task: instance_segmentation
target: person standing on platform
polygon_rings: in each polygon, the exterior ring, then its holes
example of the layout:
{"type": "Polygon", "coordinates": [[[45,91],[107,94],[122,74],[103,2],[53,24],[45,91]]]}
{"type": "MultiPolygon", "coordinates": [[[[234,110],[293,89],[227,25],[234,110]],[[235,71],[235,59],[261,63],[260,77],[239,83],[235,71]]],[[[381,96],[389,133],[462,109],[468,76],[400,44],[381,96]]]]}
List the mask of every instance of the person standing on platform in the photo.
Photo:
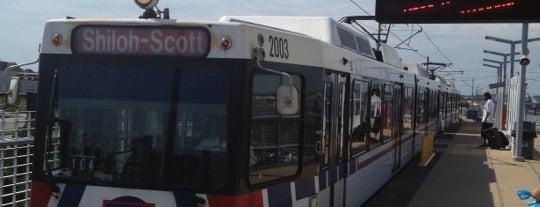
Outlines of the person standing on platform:
{"type": "Polygon", "coordinates": [[[484,131],[489,128],[493,127],[493,118],[495,106],[495,104],[490,93],[486,92],[483,96],[484,96],[484,100],[486,101],[483,109],[483,113],[481,125],[481,138],[483,139],[483,143],[477,147],[481,148],[489,146],[488,142],[488,138],[484,131]]]}

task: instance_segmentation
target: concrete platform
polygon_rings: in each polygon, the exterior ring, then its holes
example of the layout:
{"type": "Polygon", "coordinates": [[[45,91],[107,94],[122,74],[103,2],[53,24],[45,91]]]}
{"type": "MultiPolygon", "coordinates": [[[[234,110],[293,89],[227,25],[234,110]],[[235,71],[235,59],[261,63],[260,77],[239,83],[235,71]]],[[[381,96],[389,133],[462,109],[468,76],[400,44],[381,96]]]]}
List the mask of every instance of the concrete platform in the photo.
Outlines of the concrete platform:
{"type": "MultiPolygon", "coordinates": [[[[436,138],[435,143],[437,158],[426,168],[418,167],[414,162],[401,172],[364,206],[369,207],[399,206],[420,207],[447,207],[464,206],[507,207],[524,206],[530,201],[521,201],[516,195],[517,189],[526,189],[531,190],[540,186],[539,178],[540,164],[540,155],[535,151],[533,159],[522,162],[513,161],[511,150],[495,150],[487,148],[478,149],[477,146],[482,142],[479,137],[480,123],[476,122],[462,122],[436,138]]],[[[540,149],[540,138],[535,143],[535,149],[540,149]]]]}

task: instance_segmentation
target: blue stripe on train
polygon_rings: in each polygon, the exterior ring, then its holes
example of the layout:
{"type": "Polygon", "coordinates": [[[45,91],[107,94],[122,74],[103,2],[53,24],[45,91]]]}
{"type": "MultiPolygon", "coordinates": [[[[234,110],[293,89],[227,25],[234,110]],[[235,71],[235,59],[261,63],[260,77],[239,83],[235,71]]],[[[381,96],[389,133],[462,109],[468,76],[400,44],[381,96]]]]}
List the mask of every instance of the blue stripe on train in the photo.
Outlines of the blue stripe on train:
{"type": "Polygon", "coordinates": [[[81,200],[85,190],[86,185],[74,184],[67,184],[64,189],[60,198],[58,205],[58,207],[74,207],[79,206],[81,200]]]}
{"type": "Polygon", "coordinates": [[[336,182],[343,179],[347,176],[347,163],[345,162],[343,162],[339,164],[338,179],[337,178],[336,182]]]}
{"type": "Polygon", "coordinates": [[[355,173],[356,171],[356,158],[354,158],[350,160],[349,163],[349,175],[351,175],[355,173]]]}
{"type": "Polygon", "coordinates": [[[268,188],[267,193],[268,193],[268,197],[269,207],[292,207],[291,188],[290,183],[286,182],[288,183],[284,183],[268,188]]]}
{"type": "Polygon", "coordinates": [[[326,175],[328,171],[323,171],[320,173],[319,180],[319,191],[323,191],[322,190],[326,189],[327,185],[326,180],[327,182],[326,175]]]}
{"type": "Polygon", "coordinates": [[[296,199],[299,200],[313,195],[316,194],[315,187],[315,180],[312,178],[307,178],[309,179],[305,179],[298,181],[295,182],[296,195],[296,199]]]}
{"type": "Polygon", "coordinates": [[[175,198],[176,206],[181,207],[196,207],[198,206],[196,202],[195,204],[194,198],[195,200],[195,195],[189,195],[188,193],[180,192],[175,192],[173,193],[175,198]]]}
{"type": "Polygon", "coordinates": [[[341,162],[337,167],[336,165],[336,170],[334,174],[333,179],[330,181],[328,181],[332,184],[334,184],[345,177],[347,173],[346,168],[347,166],[345,162],[341,162]]]}

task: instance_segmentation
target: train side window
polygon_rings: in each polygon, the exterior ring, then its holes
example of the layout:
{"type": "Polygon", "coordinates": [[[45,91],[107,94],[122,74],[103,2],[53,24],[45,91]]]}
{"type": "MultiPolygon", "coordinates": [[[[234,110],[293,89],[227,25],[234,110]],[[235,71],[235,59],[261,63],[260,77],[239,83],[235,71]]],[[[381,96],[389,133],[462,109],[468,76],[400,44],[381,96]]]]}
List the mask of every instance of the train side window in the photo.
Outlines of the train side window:
{"type": "Polygon", "coordinates": [[[451,106],[450,112],[452,112],[456,110],[457,106],[457,96],[456,98],[455,94],[451,94],[452,99],[451,100],[451,104],[452,108],[451,106]]]}
{"type": "Polygon", "coordinates": [[[437,118],[438,114],[438,106],[437,93],[436,91],[432,91],[431,94],[431,98],[430,102],[432,106],[430,111],[431,117],[432,120],[436,118],[437,118]]]}
{"type": "Polygon", "coordinates": [[[370,123],[370,129],[369,138],[368,142],[370,146],[376,145],[381,143],[381,136],[383,113],[382,107],[381,88],[379,84],[373,84],[371,88],[370,105],[370,115],[369,113],[370,120],[369,125],[370,123]]]}
{"type": "Polygon", "coordinates": [[[446,97],[446,93],[442,92],[438,92],[438,100],[439,106],[438,104],[439,113],[439,117],[441,117],[442,118],[445,112],[444,110],[445,110],[446,97]]]}
{"type": "Polygon", "coordinates": [[[414,105],[414,99],[413,88],[409,87],[405,87],[404,90],[404,99],[403,118],[403,132],[404,134],[408,132],[412,129],[413,121],[412,117],[414,105]]]}
{"type": "Polygon", "coordinates": [[[454,112],[458,110],[459,110],[460,104],[460,99],[458,95],[459,94],[454,94],[454,106],[453,110],[454,112]]]}
{"type": "Polygon", "coordinates": [[[456,98],[455,94],[451,94],[451,104],[450,113],[454,112],[457,108],[457,96],[456,98]]]}
{"type": "Polygon", "coordinates": [[[450,113],[453,106],[452,105],[452,99],[453,97],[447,92],[443,93],[445,94],[445,105],[444,112],[445,114],[449,114],[450,113]]]}
{"type": "Polygon", "coordinates": [[[420,88],[419,87],[417,94],[416,114],[415,121],[416,119],[416,131],[423,131],[425,126],[426,120],[424,115],[425,113],[426,108],[425,101],[425,94],[424,89],[420,88]]]}
{"type": "Polygon", "coordinates": [[[380,141],[384,142],[389,139],[391,139],[393,134],[392,130],[393,122],[394,111],[392,111],[394,102],[393,97],[394,87],[395,86],[390,84],[388,85],[384,85],[384,93],[382,97],[382,119],[381,123],[382,131],[382,140],[380,141]]]}
{"type": "Polygon", "coordinates": [[[426,88],[425,92],[424,93],[424,106],[426,107],[423,114],[426,125],[426,129],[428,126],[427,126],[430,121],[430,114],[433,107],[431,103],[432,103],[431,99],[432,95],[431,94],[431,90],[426,88]]]}
{"type": "Polygon", "coordinates": [[[351,133],[350,140],[351,156],[362,152],[366,150],[366,138],[368,137],[369,123],[369,117],[367,111],[367,101],[369,97],[368,83],[363,81],[354,80],[352,89],[352,102],[351,125],[351,133]]]}
{"type": "MultiPolygon", "coordinates": [[[[299,170],[300,149],[301,123],[301,107],[296,114],[288,115],[280,115],[276,109],[276,89],[281,85],[289,81],[284,77],[278,75],[266,73],[255,73],[252,81],[251,112],[250,147],[249,184],[258,184],[291,176],[296,175],[299,170]]],[[[294,85],[298,91],[299,103],[302,103],[302,80],[300,76],[296,75],[291,75],[293,79],[294,85]]]]}

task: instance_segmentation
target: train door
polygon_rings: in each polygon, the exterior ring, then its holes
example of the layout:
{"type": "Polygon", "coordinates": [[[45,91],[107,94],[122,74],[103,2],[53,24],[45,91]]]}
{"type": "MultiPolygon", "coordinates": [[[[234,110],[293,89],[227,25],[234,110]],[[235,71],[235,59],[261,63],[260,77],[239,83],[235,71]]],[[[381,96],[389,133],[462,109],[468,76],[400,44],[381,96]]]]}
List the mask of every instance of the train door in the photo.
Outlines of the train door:
{"type": "Polygon", "coordinates": [[[341,74],[333,73],[327,73],[325,83],[325,99],[324,118],[323,127],[324,131],[322,145],[323,162],[321,166],[321,175],[320,182],[327,182],[327,189],[321,189],[320,206],[340,207],[344,206],[345,186],[344,178],[346,175],[346,171],[344,158],[347,152],[344,141],[345,112],[346,102],[345,94],[346,86],[346,76],[341,74]]]}
{"type": "Polygon", "coordinates": [[[403,120],[403,84],[396,83],[393,89],[394,91],[393,96],[392,113],[392,117],[391,115],[393,125],[392,126],[392,136],[396,138],[394,138],[394,143],[395,149],[394,147],[393,166],[393,172],[399,169],[401,165],[401,149],[402,131],[403,124],[402,126],[403,120]]]}

